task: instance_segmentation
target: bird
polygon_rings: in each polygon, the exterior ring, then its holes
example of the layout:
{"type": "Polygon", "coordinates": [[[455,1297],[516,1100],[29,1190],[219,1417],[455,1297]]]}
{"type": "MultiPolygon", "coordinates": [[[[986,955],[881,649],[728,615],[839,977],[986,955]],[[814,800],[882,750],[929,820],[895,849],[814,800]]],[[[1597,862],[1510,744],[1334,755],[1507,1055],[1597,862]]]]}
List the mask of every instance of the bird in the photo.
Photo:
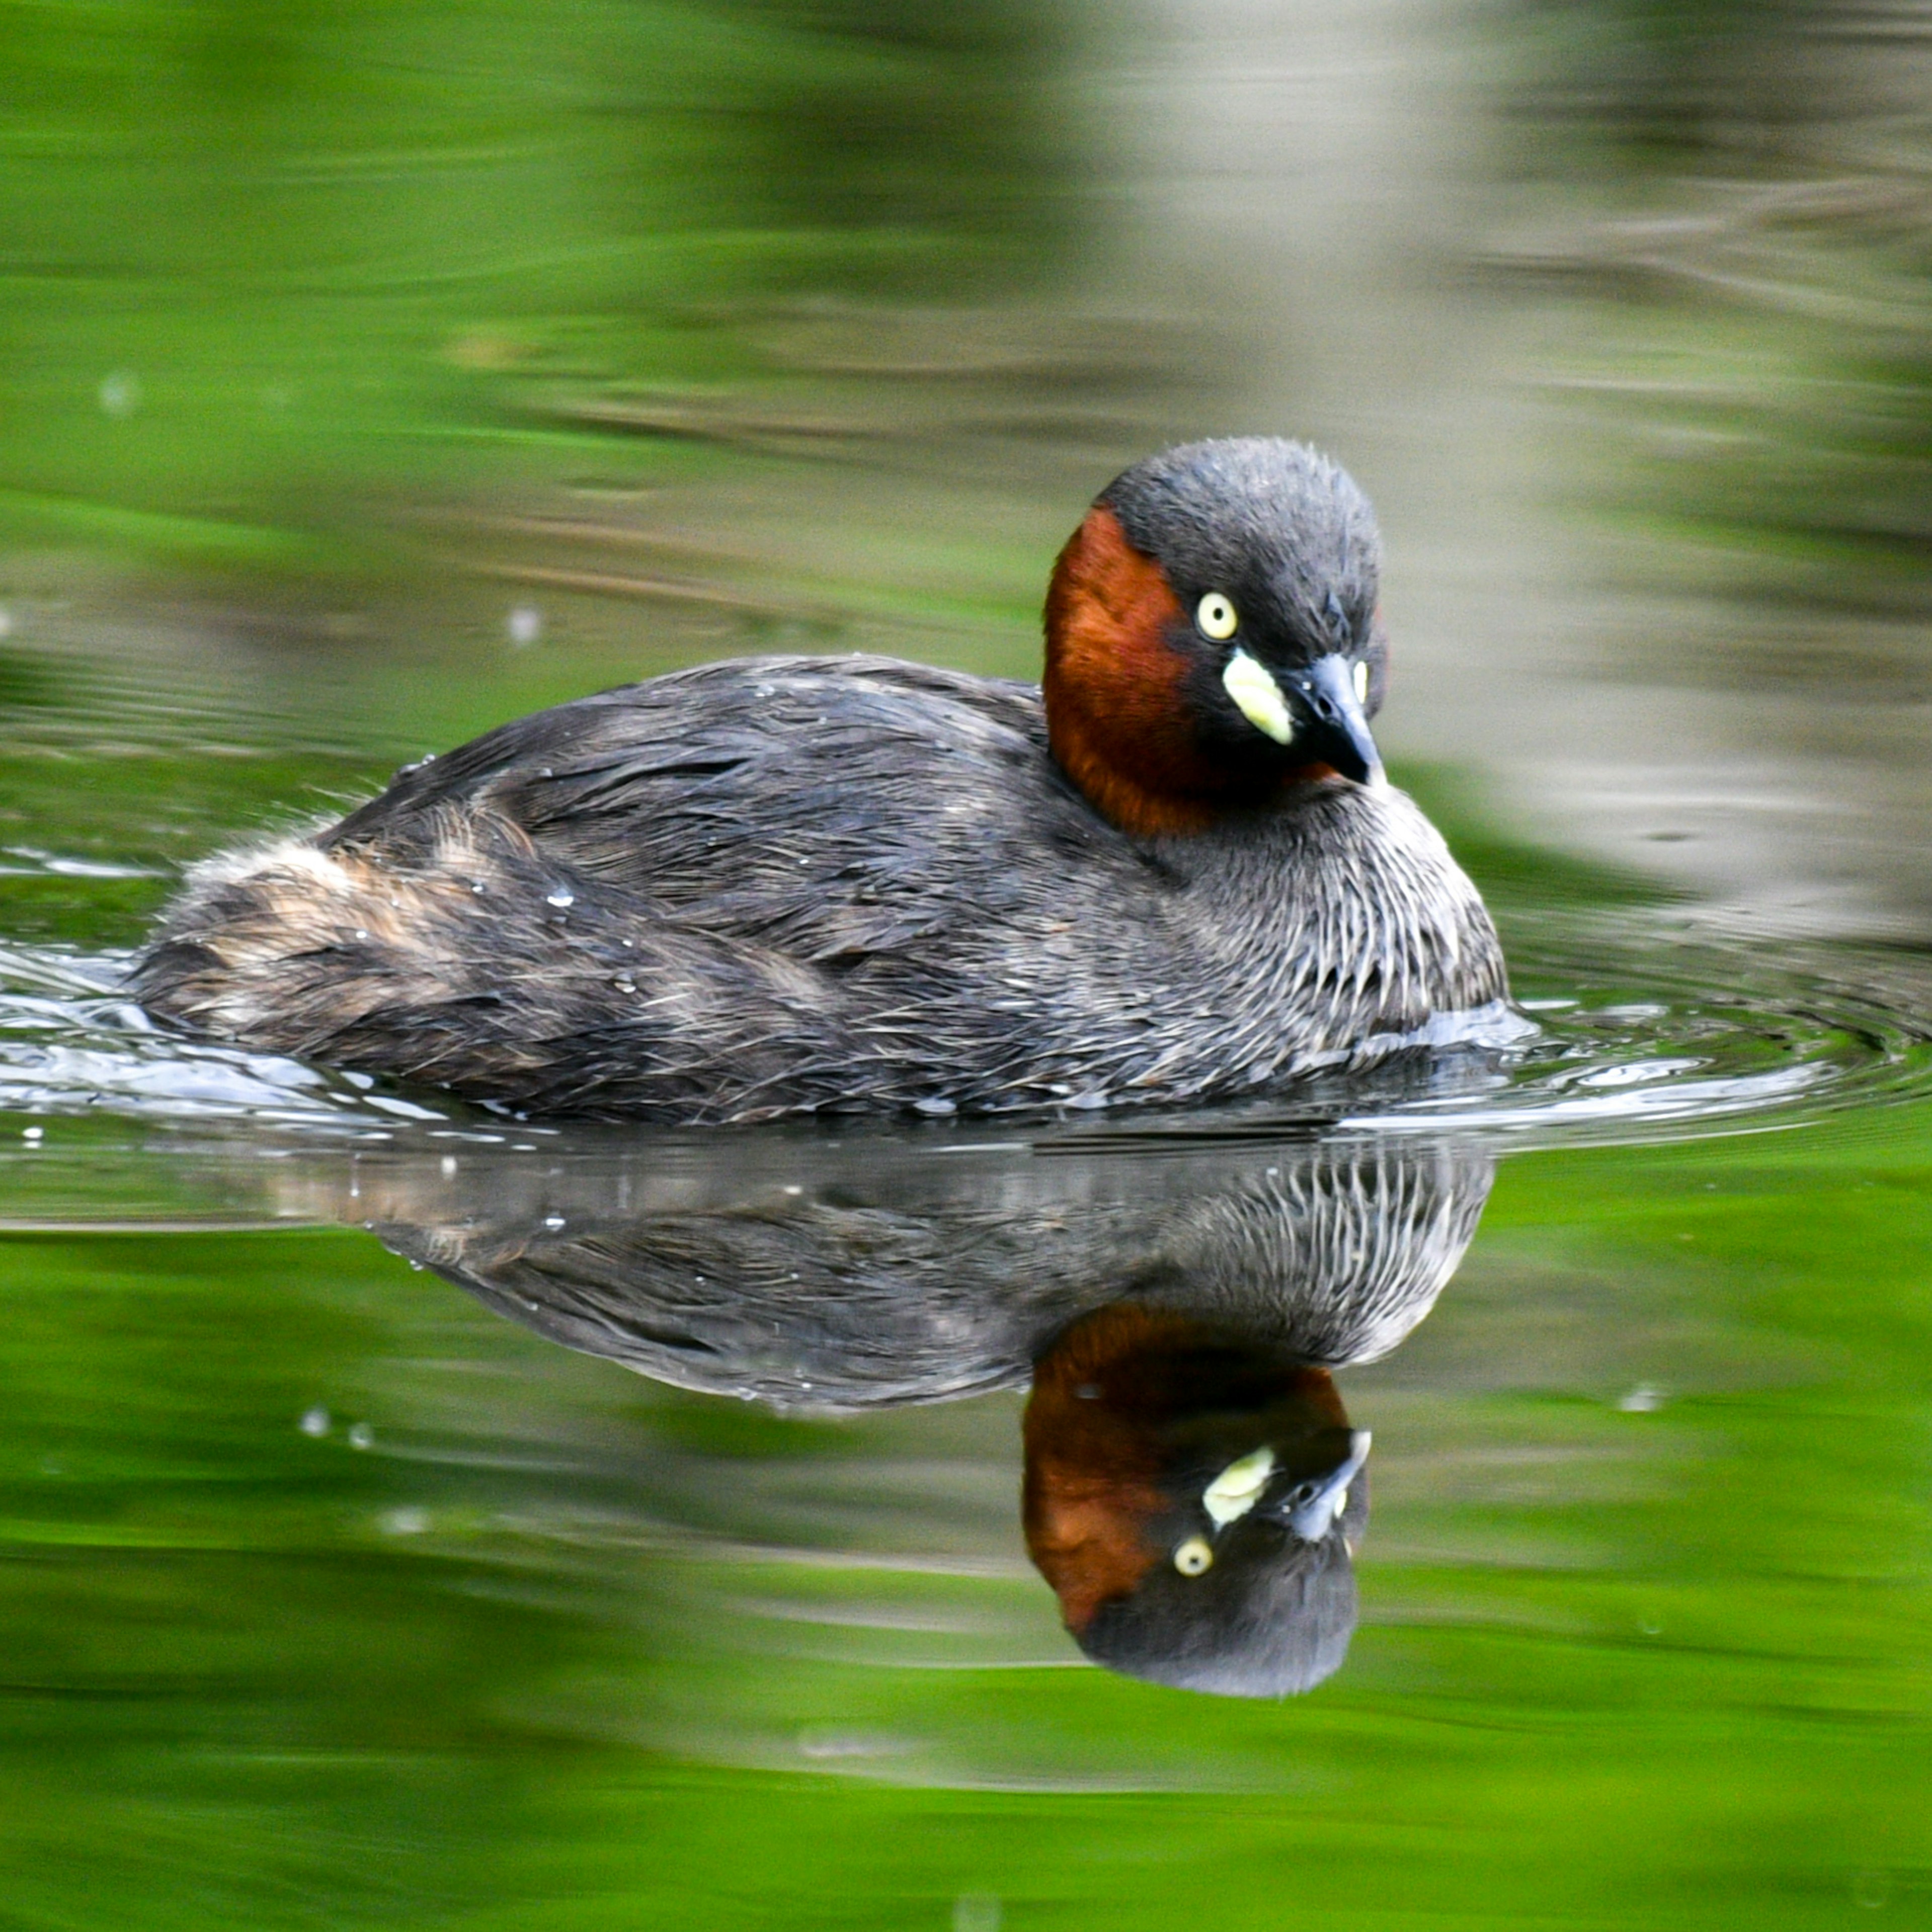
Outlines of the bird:
{"type": "Polygon", "coordinates": [[[1502,948],[1480,895],[1419,807],[1388,781],[1371,729],[1388,682],[1378,530],[1367,498],[1342,468],[1305,443],[1250,436],[1185,443],[1130,466],[1096,498],[1054,564],[1046,599],[1044,675],[1038,687],[866,654],[717,661],[557,705],[401,770],[386,791],[334,824],[220,854],[193,868],[130,970],[132,994],[158,1022],[194,1035],[428,1086],[508,1114],[715,1126],[828,1113],[926,1118],[1219,1103],[1280,1094],[1312,1072],[1471,1036],[1511,1018],[1502,948]]]}

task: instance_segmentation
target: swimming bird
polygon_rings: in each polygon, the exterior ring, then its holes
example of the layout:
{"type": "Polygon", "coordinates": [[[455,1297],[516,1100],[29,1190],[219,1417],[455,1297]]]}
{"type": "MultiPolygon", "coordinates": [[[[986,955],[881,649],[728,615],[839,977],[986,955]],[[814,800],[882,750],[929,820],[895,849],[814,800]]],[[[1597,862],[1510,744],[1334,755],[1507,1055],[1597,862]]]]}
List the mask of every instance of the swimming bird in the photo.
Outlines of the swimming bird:
{"type": "Polygon", "coordinates": [[[1458,1035],[1507,1010],[1504,962],[1482,900],[1420,809],[1386,780],[1370,725],[1384,695],[1388,646],[1378,614],[1379,536],[1367,499],[1333,461],[1298,442],[1255,437],[1190,443],[1134,465],[1102,491],[1058,558],[1046,598],[1045,674],[1040,688],[868,656],[748,658],[710,664],[556,706],[401,772],[387,791],[331,826],[219,856],[194,868],[132,972],[134,993],[157,1018],[197,1034],[442,1088],[514,1113],[723,1124],[822,1112],[969,1113],[1214,1102],[1277,1091],[1311,1071],[1458,1035]]]}

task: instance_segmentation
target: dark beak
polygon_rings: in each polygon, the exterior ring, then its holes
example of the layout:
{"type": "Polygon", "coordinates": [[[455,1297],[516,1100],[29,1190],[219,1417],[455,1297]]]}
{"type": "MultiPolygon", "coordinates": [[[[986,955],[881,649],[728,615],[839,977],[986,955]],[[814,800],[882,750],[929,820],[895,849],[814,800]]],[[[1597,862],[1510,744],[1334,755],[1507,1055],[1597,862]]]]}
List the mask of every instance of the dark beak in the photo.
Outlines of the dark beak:
{"type": "Polygon", "coordinates": [[[1366,1462],[1372,1439],[1369,1431],[1358,1430],[1348,1432],[1347,1454],[1332,1472],[1299,1482],[1282,1500],[1281,1514],[1292,1533],[1304,1542],[1316,1543],[1325,1538],[1346,1505],[1349,1489],[1366,1462]]]}
{"type": "Polygon", "coordinates": [[[1356,668],[1353,660],[1336,654],[1320,658],[1302,673],[1291,674],[1286,682],[1300,701],[1306,724],[1296,736],[1295,751],[1310,761],[1327,764],[1342,776],[1368,786],[1384,782],[1383,767],[1355,686],[1356,668]]]}

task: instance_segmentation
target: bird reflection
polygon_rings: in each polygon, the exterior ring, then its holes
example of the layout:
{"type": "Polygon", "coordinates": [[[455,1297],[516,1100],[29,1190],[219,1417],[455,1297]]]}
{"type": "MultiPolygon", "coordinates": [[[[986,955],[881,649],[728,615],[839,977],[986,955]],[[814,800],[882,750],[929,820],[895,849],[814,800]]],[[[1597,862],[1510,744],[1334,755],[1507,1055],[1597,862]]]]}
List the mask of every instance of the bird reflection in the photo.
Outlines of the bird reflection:
{"type": "Polygon", "coordinates": [[[1356,1619],[1353,1558],[1367,1517],[1367,1432],[1352,1429],[1330,1374],[1234,1326],[1124,1303],[1081,1318],[1042,1358],[1026,1411],[1024,1523],[1031,1558],[1058,1595],[1066,1626],[1090,1656],[1120,1672],[1162,1682],[1229,1694],[1276,1695],[1312,1688],[1340,1666],[1356,1619]]]}
{"type": "Polygon", "coordinates": [[[355,1221],[520,1324],[669,1384],[819,1414],[940,1400],[1031,1382],[1024,1425],[1026,1544],[1076,1642],[1098,1662],[1137,1677],[1225,1694],[1276,1695],[1311,1688],[1340,1666],[1356,1620],[1354,1558],[1367,1520],[1369,1433],[1352,1426],[1329,1371],[1384,1356],[1425,1316],[1472,1238],[1492,1178],[1489,1158],[1464,1146],[1330,1142],[1138,1154],[779,1137],[730,1142],[592,1142],[545,1161],[488,1152],[360,1160],[352,1176],[285,1174],[305,1207],[355,1221]]]}

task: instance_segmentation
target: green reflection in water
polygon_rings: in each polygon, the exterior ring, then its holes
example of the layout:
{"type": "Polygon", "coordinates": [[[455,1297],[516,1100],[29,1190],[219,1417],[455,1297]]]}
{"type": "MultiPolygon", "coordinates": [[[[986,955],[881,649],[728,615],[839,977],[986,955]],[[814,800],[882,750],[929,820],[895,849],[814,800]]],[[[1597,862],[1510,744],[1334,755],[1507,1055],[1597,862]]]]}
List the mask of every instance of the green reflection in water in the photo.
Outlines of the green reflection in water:
{"type": "MultiPolygon", "coordinates": [[[[1342,1382],[1377,1444],[1361,1625],[1347,1669],[1310,1698],[1277,1708],[1186,1697],[1082,1670],[1019,1542],[1013,1399],[819,1425],[665,1391],[542,1344],[349,1232],[170,1233],[166,1220],[220,1206],[107,1118],[51,1130],[81,1154],[56,1202],[22,1154],[3,1163],[10,1214],[120,1216],[136,1232],[0,1238],[0,1924],[191,1926],[1012,1925],[1820,1924],[1931,1916],[1926,1302],[1932,1118],[1919,1106],[1774,1136],[1507,1162],[1469,1263],[1408,1348],[1342,1382]]],[[[572,482],[582,504],[692,477],[771,482],[768,448],[818,439],[828,370],[871,399],[909,366],[943,387],[985,376],[1057,406],[1094,378],[1083,361],[1022,366],[838,303],[961,302],[1048,278],[1087,243],[1096,131],[1076,111],[1076,22],[1051,7],[289,4],[6,8],[0,169],[0,538],[250,578],[271,605],[347,562],[394,565],[398,512],[572,482]],[[748,417],[730,399],[769,362],[768,309],[818,373],[748,417]]],[[[694,622],[551,628],[522,654],[460,605],[419,637],[245,628],[14,649],[0,662],[0,934],[92,946],[132,943],[176,862],[378,784],[391,764],[534,706],[706,652],[871,640],[865,619],[925,621],[897,647],[1027,670],[1036,591],[1076,490],[1042,518],[900,545],[890,585],[830,566],[694,622]],[[119,878],[50,869],[47,856],[125,868],[119,878]]],[[[1557,265],[1604,298],[1581,356],[1614,385],[1655,376],[1619,490],[1673,532],[1726,536],[1743,561],[1687,573],[1756,602],[1918,609],[1925,392],[1922,218],[1906,192],[1834,215],[1794,192],[1654,260],[1588,242],[1557,265]],[[1863,298],[1826,317],[1760,298],[1774,257],[1798,293],[1863,298]]],[[[1541,152],[1556,179],[1662,204],[1718,153],[1748,182],[1837,166],[1826,134],[1871,108],[1815,50],[1846,10],[1566,9],[1568,79],[1614,77],[1541,152]]],[[[1634,903],[1641,889],[1486,837],[1450,773],[1422,787],[1505,912],[1634,903]]],[[[1748,676],[1817,670],[1754,637],[1748,676]]],[[[802,465],[777,494],[794,506],[835,490],[802,465]]]]}
{"type": "Polygon", "coordinates": [[[1569,1918],[1594,1924],[1825,1924],[1878,1897],[1912,1913],[1926,1905],[1928,1388],[1932,1346],[1922,1294],[1932,1123],[1922,1107],[1803,1134],[1507,1162],[1472,1258],[1430,1323],[1388,1364],[1345,1376],[1351,1410],[1376,1429],[1377,1507],[1363,1562],[1364,1622],[1345,1672],[1310,1699],[1253,1706],[1166,1692],[1079,1668],[1017,1545],[1016,1403],[1007,1396],[830,1425],[776,1424],[740,1406],[674,1395],[513,1330],[352,1234],[9,1238],[0,1248],[7,1404],[1,1425],[8,1914],[17,1924],[945,1924],[958,1897],[998,1897],[1008,1923],[1278,1924],[1284,1886],[1315,1924],[1569,1918]]]}
{"type": "Polygon", "coordinates": [[[0,538],[26,547],[78,548],[202,572],[308,572],[382,544],[379,512],[427,493],[521,485],[572,462],[628,483],[689,467],[690,447],[658,448],[652,432],[688,433],[670,401],[750,370],[756,354],[718,320],[734,305],[860,295],[928,299],[1036,278],[1070,240],[1080,130],[1060,92],[1070,38],[1055,8],[1036,4],[630,4],[456,0],[426,7],[269,0],[98,8],[63,3],[4,8],[6,132],[0,152],[0,538]]]}

